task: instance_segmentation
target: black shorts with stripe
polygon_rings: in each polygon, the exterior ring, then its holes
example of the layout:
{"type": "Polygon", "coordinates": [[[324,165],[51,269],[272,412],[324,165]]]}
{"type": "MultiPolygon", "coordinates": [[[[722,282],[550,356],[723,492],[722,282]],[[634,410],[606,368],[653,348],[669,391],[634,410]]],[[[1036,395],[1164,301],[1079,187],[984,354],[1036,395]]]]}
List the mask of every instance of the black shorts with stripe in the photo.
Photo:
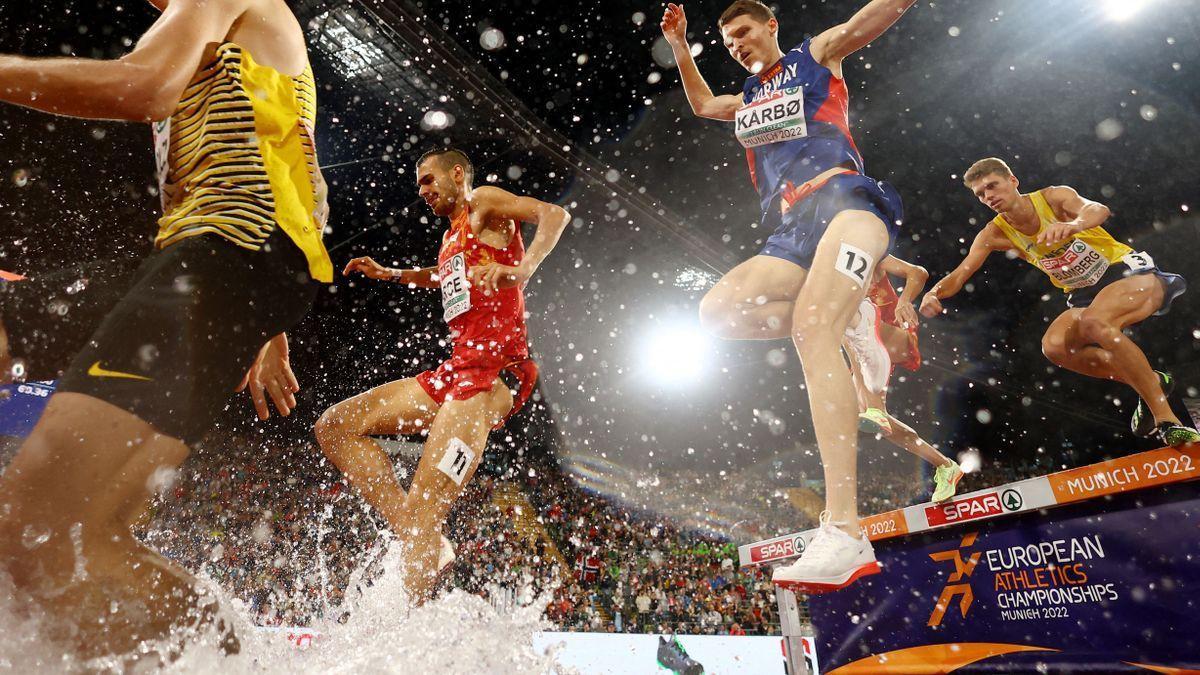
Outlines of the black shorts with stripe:
{"type": "Polygon", "coordinates": [[[193,443],[212,427],[266,340],[297,325],[311,307],[319,285],[310,278],[304,255],[281,230],[275,229],[259,252],[243,249],[219,237],[205,235],[188,238],[150,255],[139,268],[132,287],[108,314],[66,372],[57,390],[89,395],[128,411],[168,435],[193,443]]]}

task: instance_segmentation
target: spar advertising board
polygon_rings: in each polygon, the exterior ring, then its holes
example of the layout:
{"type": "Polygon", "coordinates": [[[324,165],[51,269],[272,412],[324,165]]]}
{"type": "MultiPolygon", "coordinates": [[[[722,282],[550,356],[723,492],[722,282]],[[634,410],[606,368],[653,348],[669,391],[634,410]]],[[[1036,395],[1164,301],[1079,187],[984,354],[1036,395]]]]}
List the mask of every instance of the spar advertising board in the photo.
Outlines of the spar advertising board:
{"type": "Polygon", "coordinates": [[[1200,483],[1200,449],[1163,449],[967,495],[943,505],[919,505],[888,516],[909,533],[873,536],[883,571],[838,592],[808,599],[825,672],[833,674],[983,672],[1194,672],[1200,669],[1200,631],[1194,626],[1200,605],[1200,483]]]}

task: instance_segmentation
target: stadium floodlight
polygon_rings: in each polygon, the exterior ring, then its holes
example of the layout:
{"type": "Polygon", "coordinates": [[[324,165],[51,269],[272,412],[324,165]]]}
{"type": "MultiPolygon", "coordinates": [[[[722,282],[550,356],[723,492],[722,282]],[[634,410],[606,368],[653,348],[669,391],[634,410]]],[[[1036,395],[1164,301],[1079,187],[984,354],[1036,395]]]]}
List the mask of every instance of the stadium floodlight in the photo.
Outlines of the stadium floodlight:
{"type": "Polygon", "coordinates": [[[689,322],[679,321],[658,326],[645,338],[642,358],[643,368],[656,383],[668,387],[677,387],[695,383],[706,371],[711,357],[712,347],[711,341],[695,321],[689,322]]]}
{"type": "Polygon", "coordinates": [[[1149,0],[1103,0],[1103,6],[1109,18],[1115,21],[1124,21],[1131,18],[1149,3],[1149,0]]]}
{"type": "Polygon", "coordinates": [[[435,131],[444,129],[453,124],[453,116],[442,110],[429,110],[423,117],[421,125],[425,130],[431,130],[435,131]]]}

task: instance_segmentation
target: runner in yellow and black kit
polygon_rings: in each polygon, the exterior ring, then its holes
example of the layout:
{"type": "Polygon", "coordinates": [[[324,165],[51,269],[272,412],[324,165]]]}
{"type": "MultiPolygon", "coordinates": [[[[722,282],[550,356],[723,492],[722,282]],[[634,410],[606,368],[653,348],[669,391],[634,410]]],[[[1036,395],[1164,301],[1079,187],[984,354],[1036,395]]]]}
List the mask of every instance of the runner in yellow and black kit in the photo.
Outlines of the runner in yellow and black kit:
{"type": "Polygon", "coordinates": [[[993,251],[1011,251],[1049,276],[1052,282],[1067,294],[1068,309],[1053,322],[1043,337],[1043,351],[1053,363],[1085,375],[1122,382],[1134,388],[1140,397],[1132,425],[1136,435],[1151,436],[1170,446],[1200,441],[1197,430],[1183,425],[1171,410],[1167,397],[1173,385],[1170,375],[1154,372],[1142,350],[1121,331],[1152,316],[1167,314],[1173,301],[1187,289],[1182,276],[1158,270],[1151,256],[1117,241],[1102,226],[1111,214],[1106,206],[1083,198],[1069,186],[1052,187],[1021,195],[1018,180],[1004,161],[990,157],[975,163],[964,176],[964,181],[978,199],[998,214],[976,237],[964,261],[925,295],[920,312],[930,318],[942,312],[941,300],[954,296],[993,251]]]}
{"type": "Polygon", "coordinates": [[[141,545],[129,532],[128,519],[144,508],[162,470],[175,468],[188,454],[187,444],[209,429],[235,389],[249,385],[260,418],[268,414],[264,390],[284,416],[295,406],[298,386],[290,368],[285,333],[309,311],[319,283],[332,281],[332,267],[322,242],[326,206],[314,145],[315,89],[301,27],[283,0],[150,0],[163,14],[130,54],[118,60],[0,58],[0,100],[74,117],[153,122],[164,210],[153,252],[141,265],[130,291],[118,302],[71,365],[41,419],[0,480],[0,569],[10,577],[20,600],[39,607],[50,635],[78,655],[135,654],[181,627],[205,625],[212,612],[185,572],[141,545]]]}

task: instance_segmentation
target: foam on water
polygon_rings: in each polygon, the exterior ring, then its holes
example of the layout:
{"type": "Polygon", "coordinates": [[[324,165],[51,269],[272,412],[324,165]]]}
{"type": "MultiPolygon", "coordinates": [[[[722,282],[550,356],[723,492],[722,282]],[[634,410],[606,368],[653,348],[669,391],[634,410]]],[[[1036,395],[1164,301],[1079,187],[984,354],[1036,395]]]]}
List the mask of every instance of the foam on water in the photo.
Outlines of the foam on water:
{"type": "MultiPolygon", "coordinates": [[[[541,653],[533,647],[533,634],[550,627],[541,614],[546,602],[499,611],[484,599],[455,589],[418,608],[412,608],[400,582],[401,547],[392,547],[378,562],[384,573],[371,585],[362,585],[362,593],[346,593],[355,598],[332,615],[345,617],[344,621],[324,620],[310,627],[319,635],[307,650],[289,644],[284,635],[253,626],[239,601],[230,598],[209,580],[201,583],[219,598],[226,618],[234,625],[242,650],[230,657],[222,654],[215,629],[190,642],[178,659],[162,669],[143,665],[133,671],[181,674],[222,672],[233,675],[267,673],[409,673],[418,668],[426,672],[531,673],[566,672],[554,666],[554,653],[541,653]]],[[[59,651],[38,637],[37,621],[23,617],[14,603],[10,582],[0,577],[0,627],[5,632],[0,644],[0,670],[28,673],[119,668],[119,659],[81,664],[62,657],[59,651]]]]}

